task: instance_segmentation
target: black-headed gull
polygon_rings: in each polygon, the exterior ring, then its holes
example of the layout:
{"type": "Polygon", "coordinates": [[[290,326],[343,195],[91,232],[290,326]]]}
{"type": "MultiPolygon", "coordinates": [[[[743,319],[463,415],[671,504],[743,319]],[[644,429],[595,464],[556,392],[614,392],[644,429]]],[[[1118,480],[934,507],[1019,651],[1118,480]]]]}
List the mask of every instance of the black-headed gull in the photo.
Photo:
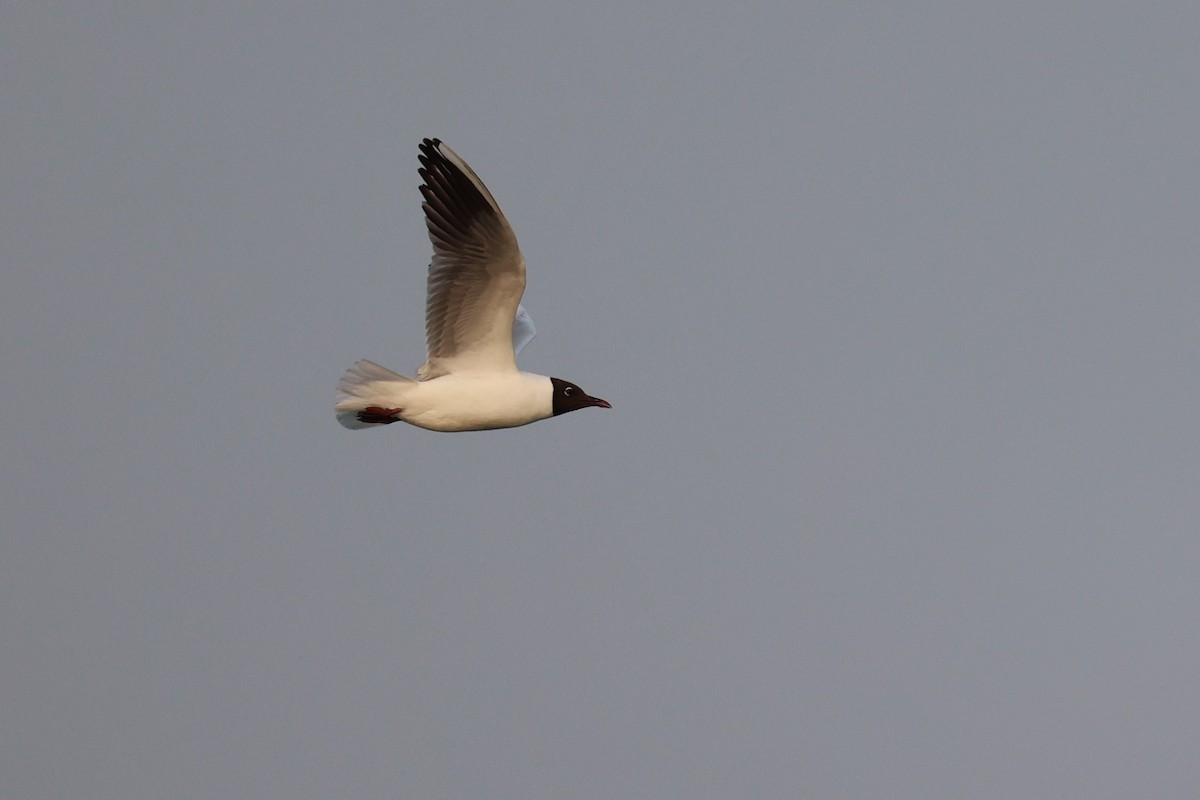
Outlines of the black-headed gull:
{"type": "Polygon", "coordinates": [[[350,429],[372,428],[401,421],[434,431],[465,431],[515,427],[586,407],[612,408],[607,401],[590,396],[570,381],[518,371],[515,357],[536,333],[532,319],[520,303],[525,285],[525,263],[513,232],[491,193],[468,165],[454,151],[436,139],[425,139],[420,146],[423,207],[434,254],[428,270],[426,312],[427,359],[414,380],[363,359],[346,372],[337,389],[336,413],[339,423],[350,429]]]}

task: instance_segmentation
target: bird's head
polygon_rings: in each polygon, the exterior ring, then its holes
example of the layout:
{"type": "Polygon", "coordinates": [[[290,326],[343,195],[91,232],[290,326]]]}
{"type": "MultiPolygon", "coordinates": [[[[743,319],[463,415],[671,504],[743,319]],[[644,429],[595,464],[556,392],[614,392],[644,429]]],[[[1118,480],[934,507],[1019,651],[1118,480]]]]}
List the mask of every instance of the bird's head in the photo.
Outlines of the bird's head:
{"type": "Polygon", "coordinates": [[[556,378],[550,378],[553,389],[552,406],[554,416],[587,407],[612,408],[606,400],[590,396],[579,387],[571,382],[556,378]]]}

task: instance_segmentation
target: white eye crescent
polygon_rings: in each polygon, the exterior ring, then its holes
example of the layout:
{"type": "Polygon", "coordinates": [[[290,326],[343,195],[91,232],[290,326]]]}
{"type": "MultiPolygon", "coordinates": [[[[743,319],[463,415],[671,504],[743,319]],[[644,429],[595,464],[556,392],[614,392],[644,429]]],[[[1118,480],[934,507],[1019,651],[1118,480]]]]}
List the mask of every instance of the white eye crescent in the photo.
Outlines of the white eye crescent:
{"type": "Polygon", "coordinates": [[[564,396],[571,396],[574,392],[574,387],[568,386],[563,389],[564,396]]]}

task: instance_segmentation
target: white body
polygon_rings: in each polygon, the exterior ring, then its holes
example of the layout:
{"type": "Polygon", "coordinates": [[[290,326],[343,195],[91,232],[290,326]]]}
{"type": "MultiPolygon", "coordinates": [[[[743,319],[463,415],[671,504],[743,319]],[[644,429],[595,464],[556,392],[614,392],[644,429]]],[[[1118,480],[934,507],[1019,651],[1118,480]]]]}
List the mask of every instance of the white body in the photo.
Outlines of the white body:
{"type": "Polygon", "coordinates": [[[452,373],[427,381],[410,380],[369,361],[359,361],[350,371],[340,387],[336,408],[340,423],[351,428],[368,428],[376,425],[357,421],[358,410],[372,406],[388,409],[399,408],[398,420],[433,431],[452,432],[517,427],[552,416],[551,383],[549,377],[519,371],[452,373]]]}
{"type": "Polygon", "coordinates": [[[438,431],[462,431],[517,427],[552,416],[552,391],[549,377],[524,372],[487,374],[451,374],[426,382],[419,382],[409,396],[409,403],[400,414],[400,419],[422,428],[438,431]]]}

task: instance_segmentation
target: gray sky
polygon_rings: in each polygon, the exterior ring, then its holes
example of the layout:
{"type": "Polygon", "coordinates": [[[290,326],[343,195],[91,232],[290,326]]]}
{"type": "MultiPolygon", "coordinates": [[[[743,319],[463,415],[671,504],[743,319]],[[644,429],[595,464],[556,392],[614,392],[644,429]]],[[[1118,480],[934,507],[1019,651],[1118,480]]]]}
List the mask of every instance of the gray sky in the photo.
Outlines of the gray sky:
{"type": "Polygon", "coordinates": [[[7,421],[0,430],[0,796],[25,800],[303,798],[1167,798],[1200,796],[1200,520],[1197,343],[1200,339],[1200,56],[1194,3],[604,4],[216,4],[8,3],[0,14],[0,364],[7,421]],[[509,431],[448,435],[399,426],[353,434],[334,422],[333,385],[358,357],[410,372],[423,360],[424,272],[430,251],[419,209],[416,143],[426,135],[447,140],[498,196],[530,263],[526,301],[540,329],[521,366],[575,381],[615,405],[509,431]]]}

